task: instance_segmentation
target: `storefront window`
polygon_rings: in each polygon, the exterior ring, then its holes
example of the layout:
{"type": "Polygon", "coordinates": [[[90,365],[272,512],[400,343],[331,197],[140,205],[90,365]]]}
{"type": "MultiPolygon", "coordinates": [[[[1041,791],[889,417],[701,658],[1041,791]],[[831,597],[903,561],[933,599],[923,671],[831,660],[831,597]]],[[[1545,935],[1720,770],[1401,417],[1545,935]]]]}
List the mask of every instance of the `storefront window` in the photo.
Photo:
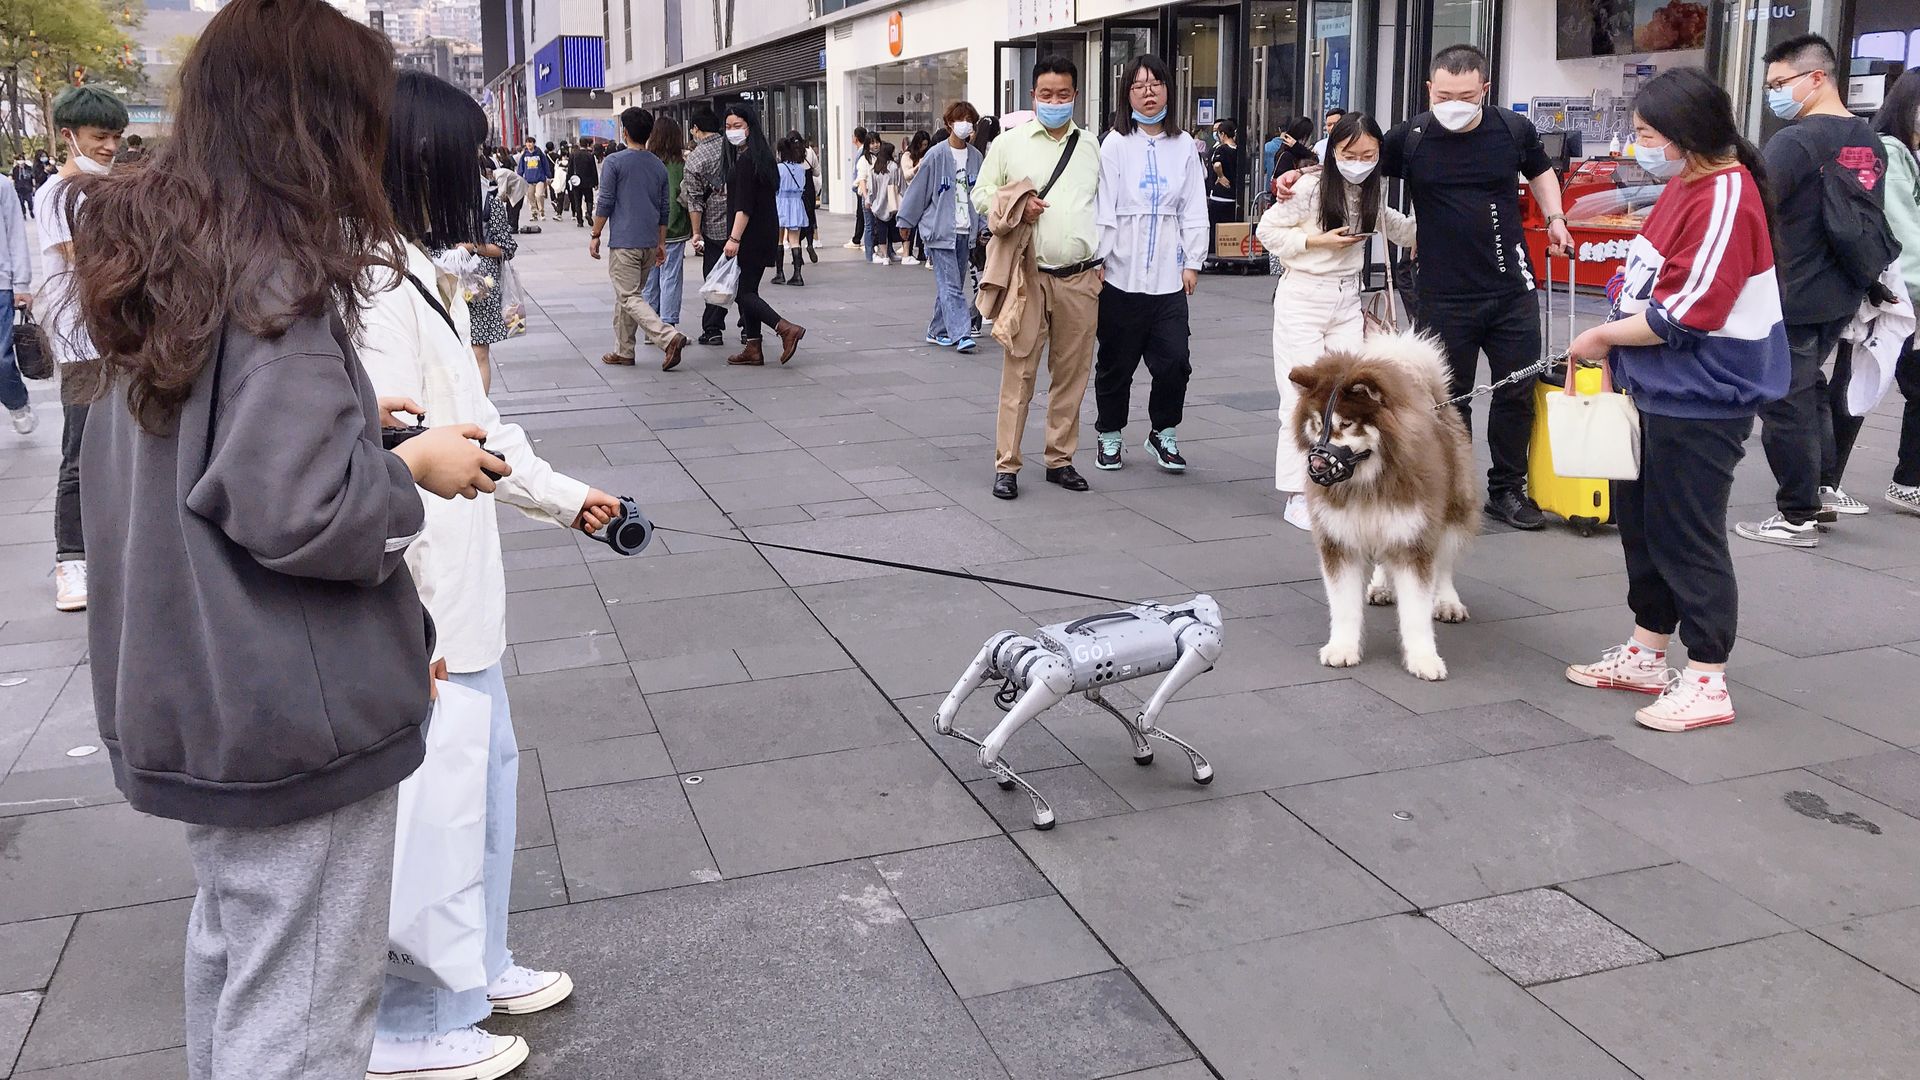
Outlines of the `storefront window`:
{"type": "Polygon", "coordinates": [[[1494,54],[1493,29],[1494,0],[1435,0],[1433,11],[1432,32],[1433,51],[1457,44],[1469,44],[1477,46],[1490,55],[1494,54]]]}
{"type": "Polygon", "coordinates": [[[1101,118],[1103,126],[1110,125],[1121,109],[1129,107],[1127,89],[1124,83],[1124,74],[1128,66],[1135,58],[1152,52],[1153,26],[1144,24],[1109,24],[1107,32],[1108,50],[1108,78],[1103,82],[1109,98],[1113,103],[1108,115],[1101,118]]]}
{"type": "Polygon", "coordinates": [[[855,124],[894,142],[919,129],[934,130],[948,104],[966,97],[966,51],[960,50],[899,62],[854,71],[855,124]]]}
{"type": "MultiPolygon", "coordinates": [[[[1300,56],[1298,11],[1300,6],[1295,0],[1255,0],[1250,5],[1251,76],[1253,92],[1243,145],[1251,147],[1262,145],[1301,112],[1297,91],[1300,56]]],[[[1251,158],[1262,165],[1255,190],[1265,190],[1264,158],[1256,153],[1251,158]]]]}
{"type": "MultiPolygon", "coordinates": [[[[1719,0],[1708,65],[1733,98],[1735,113],[1748,133],[1765,139],[1785,125],[1765,109],[1762,88],[1765,75],[1764,53],[1774,44],[1804,33],[1819,33],[1838,43],[1845,13],[1846,0],[1800,0],[1791,4],[1766,0],[1719,0]]],[[[1843,79],[1848,60],[1841,59],[1843,79]]]]}
{"type": "Polygon", "coordinates": [[[1183,8],[1175,23],[1176,42],[1173,66],[1176,82],[1173,107],[1178,124],[1199,138],[1208,139],[1213,122],[1232,117],[1237,97],[1235,78],[1237,55],[1237,7],[1183,8]]]}

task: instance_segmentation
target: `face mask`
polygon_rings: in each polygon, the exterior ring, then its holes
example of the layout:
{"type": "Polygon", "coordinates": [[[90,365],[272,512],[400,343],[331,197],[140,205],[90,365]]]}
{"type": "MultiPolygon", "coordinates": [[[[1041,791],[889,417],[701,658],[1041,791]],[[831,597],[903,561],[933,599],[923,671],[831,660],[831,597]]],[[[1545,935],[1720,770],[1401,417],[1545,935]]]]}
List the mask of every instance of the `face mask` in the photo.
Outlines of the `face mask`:
{"type": "Polygon", "coordinates": [[[1159,124],[1164,120],[1168,110],[1164,107],[1156,113],[1151,115],[1145,114],[1137,109],[1132,110],[1132,118],[1136,123],[1149,124],[1159,124]]]}
{"type": "Polygon", "coordinates": [[[69,145],[77,168],[83,173],[94,175],[105,175],[111,171],[110,165],[104,164],[89,156],[81,153],[76,143],[70,140],[69,145]]]}
{"type": "Polygon", "coordinates": [[[1791,85],[1765,91],[1768,108],[1780,119],[1792,121],[1804,110],[1804,104],[1794,98],[1791,85]]]}
{"type": "Polygon", "coordinates": [[[1057,129],[1067,125],[1072,121],[1073,103],[1070,101],[1054,103],[1036,103],[1034,110],[1037,119],[1049,130],[1057,129]]]}
{"type": "Polygon", "coordinates": [[[1346,181],[1353,184],[1360,184],[1373,174],[1377,166],[1377,162],[1363,161],[1337,160],[1336,165],[1338,170],[1346,181]]]}
{"type": "Polygon", "coordinates": [[[963,141],[969,140],[975,131],[972,123],[964,120],[954,122],[951,129],[953,135],[963,141]]]}
{"type": "Polygon", "coordinates": [[[729,143],[737,147],[743,145],[747,140],[747,131],[743,129],[730,129],[726,131],[726,138],[729,143]]]}
{"type": "Polygon", "coordinates": [[[1482,104],[1462,101],[1447,101],[1435,105],[1432,110],[1439,123],[1449,131],[1459,132],[1467,128],[1482,111],[1482,104]]]}
{"type": "Polygon", "coordinates": [[[1667,179],[1679,174],[1684,168],[1686,163],[1683,155],[1670,154],[1671,144],[1659,147],[1649,146],[1643,142],[1636,145],[1634,158],[1641,168],[1657,179],[1667,179]]]}

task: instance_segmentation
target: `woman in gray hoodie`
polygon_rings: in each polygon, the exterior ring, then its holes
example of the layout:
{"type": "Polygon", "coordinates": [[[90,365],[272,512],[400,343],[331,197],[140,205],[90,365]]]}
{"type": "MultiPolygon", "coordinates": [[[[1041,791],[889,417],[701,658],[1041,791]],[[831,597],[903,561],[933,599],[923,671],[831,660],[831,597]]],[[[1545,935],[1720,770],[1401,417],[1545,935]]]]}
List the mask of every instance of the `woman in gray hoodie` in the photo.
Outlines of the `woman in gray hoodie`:
{"type": "Polygon", "coordinates": [[[984,156],[970,141],[979,114],[967,101],[951,104],[943,115],[950,137],[927,151],[900,206],[897,222],[903,239],[916,230],[935,273],[936,298],[926,337],[928,344],[954,347],[961,353],[972,353],[976,346],[971,334],[972,320],[966,293],[969,262],[976,238],[985,233],[984,219],[974,207],[971,196],[973,179],[978,175],[984,156]]]}

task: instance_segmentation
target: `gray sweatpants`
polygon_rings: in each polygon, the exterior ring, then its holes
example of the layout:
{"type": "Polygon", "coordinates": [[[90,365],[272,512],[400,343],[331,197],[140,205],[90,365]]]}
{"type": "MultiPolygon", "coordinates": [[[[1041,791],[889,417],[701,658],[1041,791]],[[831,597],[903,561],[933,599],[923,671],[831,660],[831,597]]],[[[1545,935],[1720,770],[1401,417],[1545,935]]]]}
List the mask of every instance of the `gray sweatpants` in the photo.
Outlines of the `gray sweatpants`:
{"type": "Polygon", "coordinates": [[[189,827],[188,842],[198,885],[186,942],[186,1030],[189,1080],[365,1080],[385,964],[388,908],[397,813],[396,788],[336,811],[284,826],[263,828],[189,827]]]}

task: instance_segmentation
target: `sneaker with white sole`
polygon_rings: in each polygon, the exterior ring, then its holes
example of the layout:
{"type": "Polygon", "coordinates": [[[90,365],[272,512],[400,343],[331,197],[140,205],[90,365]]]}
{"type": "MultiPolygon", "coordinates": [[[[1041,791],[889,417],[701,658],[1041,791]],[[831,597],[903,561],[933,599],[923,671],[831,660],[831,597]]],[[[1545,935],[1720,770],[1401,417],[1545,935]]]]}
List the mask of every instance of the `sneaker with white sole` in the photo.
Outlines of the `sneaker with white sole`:
{"type": "Polygon", "coordinates": [[[465,1027],[426,1038],[402,1039],[375,1036],[366,1075],[367,1080],[498,1080],[526,1062],[530,1050],[526,1041],[518,1036],[495,1036],[477,1027],[465,1027]]]}
{"type": "Polygon", "coordinates": [[[1729,723],[1736,718],[1723,674],[1700,672],[1690,668],[1684,671],[1670,671],[1658,702],[1636,711],[1635,719],[1641,726],[1665,732],[1682,732],[1729,723]]]}
{"type": "Polygon", "coordinates": [[[1100,470],[1114,471],[1122,468],[1123,437],[1120,432],[1097,433],[1097,451],[1095,464],[1100,470]]]}
{"type": "Polygon", "coordinates": [[[29,404],[17,409],[8,410],[13,428],[20,435],[30,435],[37,427],[37,416],[32,406],[29,404]]]}
{"type": "Polygon", "coordinates": [[[573,993],[574,985],[567,973],[540,971],[513,965],[487,986],[494,1015],[520,1016],[539,1012],[557,1005],[573,993]]]}
{"type": "Polygon", "coordinates": [[[890,265],[890,260],[883,256],[879,255],[874,255],[871,260],[873,265],[885,266],[890,265]]]}
{"type": "Polygon", "coordinates": [[[65,612],[77,612],[86,610],[88,598],[87,564],[84,559],[58,561],[55,565],[56,591],[56,609],[65,612]]]}
{"type": "Polygon", "coordinates": [[[1794,523],[1787,520],[1783,514],[1777,513],[1761,522],[1756,523],[1740,522],[1735,527],[1736,534],[1743,538],[1758,542],[1801,548],[1813,548],[1819,545],[1818,525],[1814,522],[1794,523]]]}
{"type": "Polygon", "coordinates": [[[1305,494],[1295,493],[1288,498],[1283,515],[1285,521],[1296,528],[1305,531],[1312,531],[1312,522],[1305,494]]]}
{"type": "Polygon", "coordinates": [[[910,256],[903,256],[900,260],[900,264],[906,266],[916,266],[920,264],[920,260],[910,256]]]}
{"type": "Polygon", "coordinates": [[[976,351],[977,347],[977,343],[972,336],[965,336],[954,343],[954,347],[957,352],[963,354],[970,354],[976,351]]]}
{"type": "Polygon", "coordinates": [[[1890,483],[1885,496],[1887,503],[1896,509],[1908,513],[1920,515],[1920,486],[1913,486],[1890,483]]]}
{"type": "Polygon", "coordinates": [[[1176,437],[1176,429],[1170,427],[1159,431],[1150,432],[1144,447],[1157,465],[1168,472],[1184,472],[1187,467],[1186,460],[1179,454],[1176,437]]]}
{"type": "Polygon", "coordinates": [[[1670,670],[1665,660],[1665,655],[1637,643],[1630,642],[1607,650],[1597,663],[1570,665],[1565,672],[1566,678],[1575,684],[1592,688],[1630,691],[1648,694],[1664,693],[1670,670]]]}
{"type": "Polygon", "coordinates": [[[1819,492],[1823,511],[1846,516],[1861,516],[1869,513],[1869,507],[1863,502],[1847,494],[1841,487],[1820,487],[1819,492]]]}
{"type": "Polygon", "coordinates": [[[842,245],[843,249],[859,251],[863,249],[862,243],[855,241],[849,241],[842,245]]]}

